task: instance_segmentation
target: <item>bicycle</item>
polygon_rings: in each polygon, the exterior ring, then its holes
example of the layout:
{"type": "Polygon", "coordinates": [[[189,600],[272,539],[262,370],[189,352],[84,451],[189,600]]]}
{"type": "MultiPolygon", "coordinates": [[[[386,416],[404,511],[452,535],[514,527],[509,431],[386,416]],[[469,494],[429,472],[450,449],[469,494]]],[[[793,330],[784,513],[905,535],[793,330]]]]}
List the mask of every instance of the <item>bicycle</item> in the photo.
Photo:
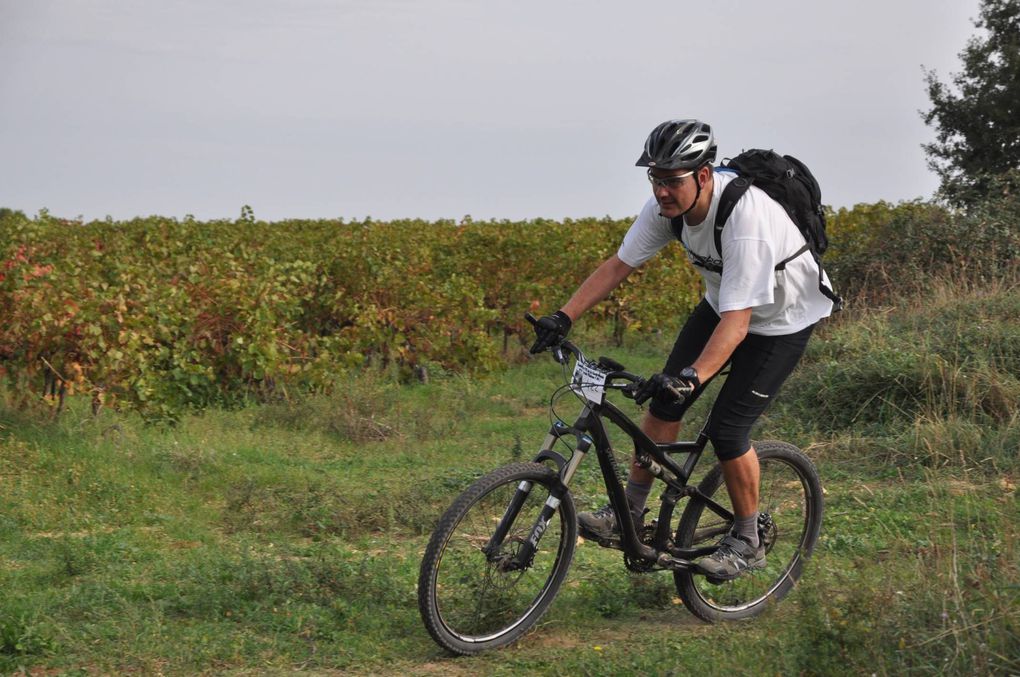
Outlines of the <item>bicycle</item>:
{"type": "Polygon", "coordinates": [[[553,424],[533,462],[515,462],[484,475],[463,492],[441,516],[424,553],[418,583],[418,606],[427,631],[440,646],[456,654],[473,654],[511,644],[529,631],[552,603],[570,568],[578,534],[575,506],[568,486],[580,465],[594,447],[608,496],[620,523],[620,538],[599,540],[599,545],[622,549],[626,568],[636,572],[672,571],[679,598],[694,615],[708,622],[754,618],[791,591],[818,539],[823,511],[822,487],[813,463],[793,445],[775,440],[755,444],[761,468],[759,535],[766,548],[766,566],[727,582],[708,578],[693,561],[715,551],[719,539],[730,531],[733,519],[718,462],[695,487],[688,483],[709,440],[702,430],[695,441],[656,444],[624,412],[605,398],[613,389],[630,398],[644,380],[607,356],[591,362],[576,345],[565,339],[552,352],[563,368],[566,383],[555,391],[550,401],[553,424]],[[634,442],[637,461],[665,485],[657,518],[639,528],[631,516],[604,423],[608,421],[634,442]],[[575,394],[584,404],[576,420],[570,425],[554,414],[557,401],[567,394],[575,394]],[[681,499],[688,499],[676,529],[671,528],[674,511],[681,499]],[[564,441],[571,450],[568,458],[553,448],[564,441]],[[571,357],[575,362],[569,378],[566,373],[571,357]]]}

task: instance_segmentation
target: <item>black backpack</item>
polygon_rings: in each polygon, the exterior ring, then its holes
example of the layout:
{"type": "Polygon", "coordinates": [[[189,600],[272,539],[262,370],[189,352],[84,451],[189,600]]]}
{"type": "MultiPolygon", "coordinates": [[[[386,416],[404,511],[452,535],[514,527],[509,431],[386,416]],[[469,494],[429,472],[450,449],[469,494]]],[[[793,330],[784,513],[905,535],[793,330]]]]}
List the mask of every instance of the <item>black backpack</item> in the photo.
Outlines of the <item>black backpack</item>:
{"type": "MultiPolygon", "coordinates": [[[[831,301],[838,312],[842,307],[844,301],[823,282],[820,258],[828,247],[824,209],[821,203],[820,187],[808,168],[801,162],[790,155],[782,156],[771,150],[752,149],[722,163],[722,167],[736,172],[739,176],[726,186],[720,198],[714,225],[714,238],[717,252],[721,253],[721,232],[735,205],[752,184],[757,186],[783,207],[804,236],[806,245],[776,265],[775,270],[783,270],[788,262],[809,250],[817,264],[819,272],[819,290],[831,301]]],[[[721,264],[701,262],[696,260],[696,264],[721,273],[721,264]]],[[[673,229],[679,240],[683,222],[682,217],[673,220],[673,229]]]]}

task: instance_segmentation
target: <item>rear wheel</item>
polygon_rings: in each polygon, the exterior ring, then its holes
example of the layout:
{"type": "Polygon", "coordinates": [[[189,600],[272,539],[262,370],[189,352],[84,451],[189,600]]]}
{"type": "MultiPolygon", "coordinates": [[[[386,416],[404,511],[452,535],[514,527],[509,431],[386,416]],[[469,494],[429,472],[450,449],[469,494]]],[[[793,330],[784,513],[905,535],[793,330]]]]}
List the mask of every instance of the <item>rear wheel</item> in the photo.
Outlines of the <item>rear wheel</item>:
{"type": "MultiPolygon", "coordinates": [[[[810,460],[797,448],[787,443],[770,441],[756,444],[761,472],[759,499],[759,534],[766,546],[766,567],[745,573],[732,581],[714,585],[703,575],[677,571],[674,576],[679,595],[691,612],[706,621],[735,620],[756,616],[789,593],[799,577],[805,560],[810,556],[820,531],[823,509],[823,496],[818,474],[810,460]]],[[[703,500],[693,497],[684,511],[675,536],[676,544],[682,548],[711,546],[730,530],[731,519],[719,515],[703,500]]],[[[723,482],[721,467],[717,464],[698,486],[700,491],[731,512],[730,501],[723,482]]]]}
{"type": "Polygon", "coordinates": [[[533,558],[522,567],[515,558],[528,539],[540,513],[559,486],[558,474],[538,463],[517,463],[499,469],[479,479],[457,498],[440,520],[425,551],[418,584],[419,608],[426,627],[437,643],[456,654],[472,654],[506,645],[518,639],[530,629],[551,603],[564,579],[570,564],[577,540],[575,509],[569,493],[564,493],[540,540],[533,558]],[[501,543],[490,549],[492,537],[513,499],[524,488],[527,495],[501,543]]]}

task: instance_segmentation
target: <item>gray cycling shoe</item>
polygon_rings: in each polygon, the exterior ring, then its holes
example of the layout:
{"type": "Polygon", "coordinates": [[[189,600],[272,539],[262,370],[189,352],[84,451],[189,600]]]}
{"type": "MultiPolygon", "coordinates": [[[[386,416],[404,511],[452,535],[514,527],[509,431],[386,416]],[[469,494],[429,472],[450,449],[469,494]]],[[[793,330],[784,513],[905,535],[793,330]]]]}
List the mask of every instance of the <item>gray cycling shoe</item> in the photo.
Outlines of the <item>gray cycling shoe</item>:
{"type": "MultiPolygon", "coordinates": [[[[577,519],[580,535],[586,538],[600,541],[604,545],[610,545],[614,547],[618,545],[621,533],[615,512],[611,506],[608,504],[593,512],[578,512],[577,519]]],[[[640,535],[643,525],[645,510],[640,516],[633,516],[635,526],[640,535]]]]}
{"type": "Polygon", "coordinates": [[[619,526],[614,509],[608,504],[593,512],[582,512],[577,514],[577,520],[580,532],[583,537],[594,539],[610,539],[619,538],[620,534],[619,526]]]}
{"type": "Polygon", "coordinates": [[[764,568],[766,563],[764,544],[756,548],[742,538],[732,533],[724,537],[720,542],[717,551],[696,561],[698,568],[709,578],[710,582],[732,580],[740,576],[747,571],[764,568]]]}

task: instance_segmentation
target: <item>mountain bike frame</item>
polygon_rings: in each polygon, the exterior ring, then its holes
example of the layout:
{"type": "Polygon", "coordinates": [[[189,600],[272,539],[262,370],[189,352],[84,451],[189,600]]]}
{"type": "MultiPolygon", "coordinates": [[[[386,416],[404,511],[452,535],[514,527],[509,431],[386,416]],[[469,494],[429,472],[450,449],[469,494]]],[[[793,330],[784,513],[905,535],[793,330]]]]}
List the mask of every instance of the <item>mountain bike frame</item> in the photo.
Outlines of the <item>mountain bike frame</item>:
{"type": "MultiPolygon", "coordinates": [[[[734,515],[688,482],[708,443],[708,436],[701,430],[696,440],[667,443],[655,443],[620,409],[604,399],[605,390],[616,389],[632,396],[634,385],[643,381],[640,377],[614,367],[621,366],[603,357],[597,363],[589,362],[577,347],[564,340],[554,356],[563,365],[567,360],[564,350],[575,357],[574,383],[582,392],[586,402],[572,426],[558,420],[553,423],[535,462],[553,461],[559,469],[559,487],[553,491],[531,529],[527,538],[513,558],[500,563],[507,570],[521,570],[529,567],[539,542],[581,462],[594,446],[610,503],[617,516],[621,532],[620,546],[627,557],[641,565],[643,570],[662,569],[701,572],[692,560],[715,552],[717,545],[695,548],[679,548],[674,545],[671,530],[671,519],[678,502],[683,498],[697,498],[725,521],[717,530],[719,537],[728,532],[734,515]],[[614,454],[603,419],[607,419],[633,441],[638,464],[666,484],[651,544],[641,541],[624,490],[616,472],[614,454]],[[555,443],[562,438],[572,438],[576,442],[569,460],[554,450],[555,443]],[[579,370],[583,374],[601,373],[602,384],[578,380],[579,370]],[[671,455],[688,454],[681,464],[671,455]],[[622,379],[626,384],[613,383],[622,379]]],[[[518,487],[484,552],[492,558],[498,552],[531,488],[531,482],[524,481],[518,487]]],[[[714,535],[706,532],[698,535],[708,538],[714,535]]]]}

